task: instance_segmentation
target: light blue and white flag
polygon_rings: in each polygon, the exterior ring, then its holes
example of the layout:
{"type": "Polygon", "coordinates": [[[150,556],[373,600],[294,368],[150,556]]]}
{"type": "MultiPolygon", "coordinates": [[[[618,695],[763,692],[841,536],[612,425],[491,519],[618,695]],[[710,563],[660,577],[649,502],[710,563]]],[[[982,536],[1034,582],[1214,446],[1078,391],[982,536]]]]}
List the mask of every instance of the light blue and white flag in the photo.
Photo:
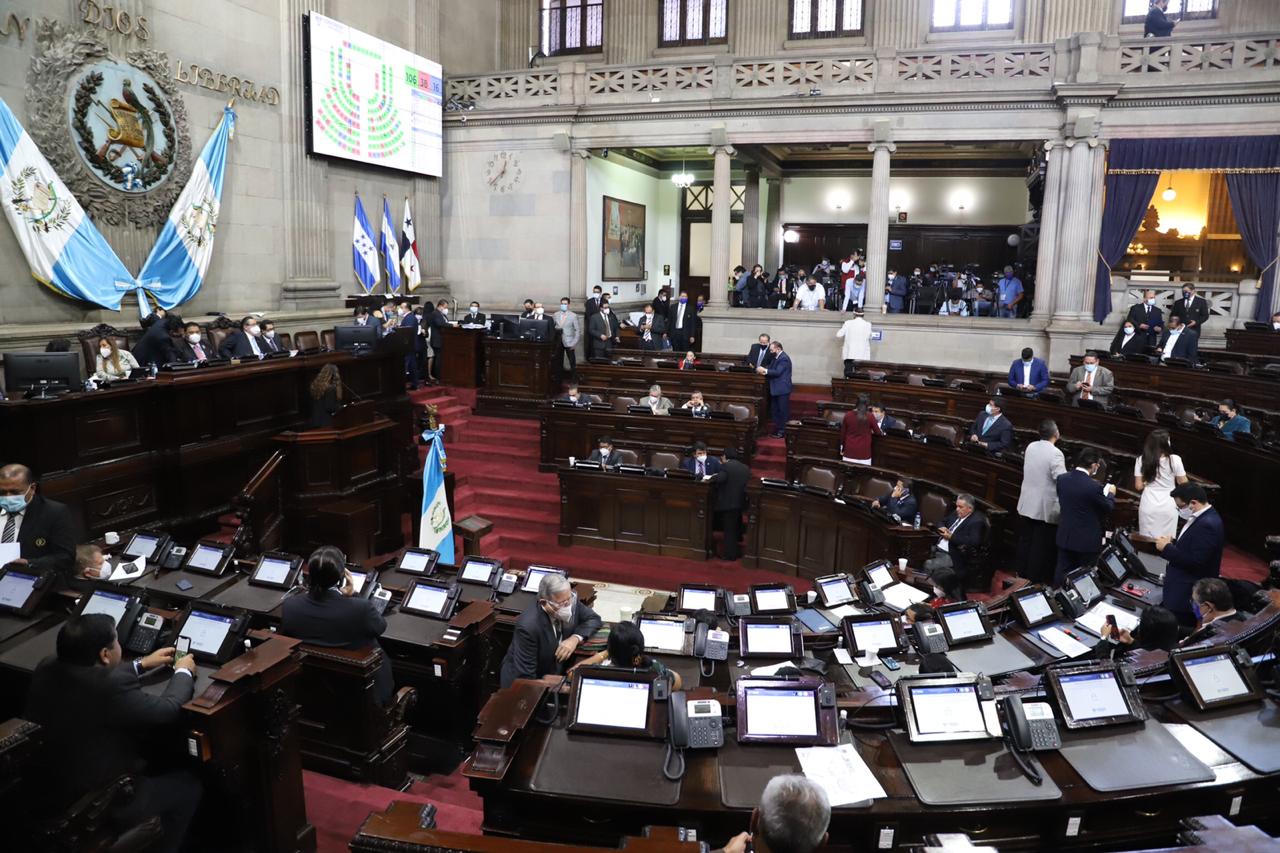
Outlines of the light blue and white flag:
{"type": "Polygon", "coordinates": [[[60,294],[118,311],[124,293],[135,290],[137,283],[50,165],[4,101],[0,99],[0,204],[35,278],[60,294]]]}
{"type": "Polygon", "coordinates": [[[369,294],[380,279],[378,254],[370,224],[364,211],[357,191],[355,195],[355,204],[353,234],[353,266],[355,278],[364,289],[369,294]]]}
{"type": "MultiPolygon", "coordinates": [[[[199,291],[211,259],[223,185],[229,140],[233,139],[236,113],[227,105],[220,121],[195,164],[187,184],[175,203],[157,241],[138,276],[139,284],[163,308],[172,309],[190,299],[199,291]]],[[[147,301],[140,289],[138,296],[140,312],[148,314],[147,301]]]]}
{"type": "Polygon", "coordinates": [[[383,201],[383,212],[380,235],[380,243],[382,255],[387,271],[387,293],[398,293],[401,285],[401,280],[399,267],[400,263],[396,231],[392,223],[387,199],[384,194],[383,201]]]}
{"type": "Polygon", "coordinates": [[[436,550],[440,555],[440,560],[451,564],[455,563],[455,552],[451,513],[447,502],[444,475],[447,468],[447,457],[444,447],[445,426],[441,425],[436,430],[426,429],[421,436],[429,445],[423,475],[423,500],[418,547],[436,550]]]}

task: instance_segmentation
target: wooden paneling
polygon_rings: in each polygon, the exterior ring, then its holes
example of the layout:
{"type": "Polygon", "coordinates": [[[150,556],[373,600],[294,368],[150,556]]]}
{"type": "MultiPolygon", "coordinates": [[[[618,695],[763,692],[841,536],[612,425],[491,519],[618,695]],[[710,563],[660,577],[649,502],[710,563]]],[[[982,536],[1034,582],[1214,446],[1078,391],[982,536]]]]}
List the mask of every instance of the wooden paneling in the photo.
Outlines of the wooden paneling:
{"type": "Polygon", "coordinates": [[[711,540],[711,502],[714,491],[712,484],[684,478],[676,479],[564,468],[559,471],[561,510],[559,542],[563,546],[582,544],[619,550],[700,560],[705,559],[711,540]]]}

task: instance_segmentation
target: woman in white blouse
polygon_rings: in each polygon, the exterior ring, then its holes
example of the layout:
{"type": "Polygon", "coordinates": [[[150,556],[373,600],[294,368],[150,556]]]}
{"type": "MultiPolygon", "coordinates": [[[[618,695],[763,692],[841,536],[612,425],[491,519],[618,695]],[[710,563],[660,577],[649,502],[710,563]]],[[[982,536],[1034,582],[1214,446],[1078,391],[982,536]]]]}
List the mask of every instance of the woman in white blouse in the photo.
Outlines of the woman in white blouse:
{"type": "Polygon", "coordinates": [[[96,359],[96,368],[93,379],[100,381],[111,381],[126,378],[130,375],[130,371],[140,366],[130,351],[119,349],[114,339],[110,337],[105,337],[100,340],[99,353],[96,359]]]}
{"type": "Polygon", "coordinates": [[[1170,435],[1167,430],[1158,429],[1151,432],[1145,443],[1143,453],[1135,462],[1135,488],[1142,493],[1139,508],[1139,534],[1146,537],[1175,536],[1177,531],[1178,511],[1170,493],[1175,486],[1189,482],[1181,457],[1172,453],[1170,435]]]}

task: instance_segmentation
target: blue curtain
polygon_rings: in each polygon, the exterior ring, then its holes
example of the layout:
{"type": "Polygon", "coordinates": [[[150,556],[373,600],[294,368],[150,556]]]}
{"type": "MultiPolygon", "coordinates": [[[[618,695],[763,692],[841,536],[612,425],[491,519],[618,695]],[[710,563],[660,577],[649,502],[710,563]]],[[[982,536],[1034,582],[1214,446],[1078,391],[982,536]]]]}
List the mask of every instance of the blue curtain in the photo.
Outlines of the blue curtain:
{"type": "Polygon", "coordinates": [[[1280,173],[1260,174],[1227,174],[1226,179],[1232,208],[1245,249],[1251,259],[1262,271],[1261,286],[1255,308],[1254,320],[1261,322],[1269,321],[1276,274],[1277,244],[1277,230],[1280,225],[1280,173]]]}
{"type": "Polygon", "coordinates": [[[1130,243],[1139,230],[1159,180],[1159,174],[1108,174],[1106,181],[1105,206],[1102,221],[1095,285],[1094,319],[1102,324],[1111,310],[1111,267],[1122,260],[1130,243]]]}

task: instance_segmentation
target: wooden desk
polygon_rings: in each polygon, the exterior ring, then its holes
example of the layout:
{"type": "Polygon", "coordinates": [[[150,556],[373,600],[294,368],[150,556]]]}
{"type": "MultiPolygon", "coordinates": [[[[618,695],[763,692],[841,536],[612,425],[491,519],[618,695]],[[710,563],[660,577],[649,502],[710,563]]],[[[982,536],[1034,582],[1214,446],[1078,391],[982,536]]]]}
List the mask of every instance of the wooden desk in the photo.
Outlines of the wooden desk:
{"type": "MultiPolygon", "coordinates": [[[[1149,389],[1167,394],[1213,400],[1233,398],[1241,408],[1257,408],[1280,412],[1280,380],[1258,376],[1241,375],[1173,365],[1162,365],[1114,360],[1108,360],[1102,364],[1114,374],[1116,386],[1149,389]]],[[[1072,368],[1082,364],[1082,357],[1073,355],[1069,358],[1072,368]]]]}
{"type": "Polygon", "coordinates": [[[632,552],[704,560],[711,546],[712,484],[700,481],[607,472],[597,472],[564,468],[559,471],[561,514],[559,541],[560,546],[588,545],[632,552]]]}
{"type": "Polygon", "coordinates": [[[1225,335],[1228,349],[1239,352],[1280,356],[1280,334],[1274,331],[1264,330],[1256,331],[1240,328],[1242,329],[1225,329],[1225,335]]]}
{"type": "Polygon", "coordinates": [[[653,367],[593,364],[587,363],[578,365],[579,385],[608,388],[615,394],[647,395],[649,387],[655,384],[662,386],[665,396],[671,397],[675,394],[686,396],[693,391],[701,391],[706,399],[714,401],[721,395],[751,399],[759,421],[764,422],[762,415],[768,412],[768,381],[766,377],[749,372],[686,371],[653,367]]]}
{"type": "Polygon", "coordinates": [[[484,343],[487,332],[483,329],[466,329],[448,324],[442,329],[441,378],[446,385],[473,388],[483,386],[484,376],[484,343]]]}
{"type": "Polygon", "coordinates": [[[533,418],[537,416],[538,403],[557,395],[561,388],[562,348],[558,332],[551,340],[542,342],[487,337],[484,342],[485,381],[483,390],[477,393],[476,414],[524,418],[533,418]]]}
{"type": "Polygon", "coordinates": [[[737,448],[743,462],[750,463],[756,449],[757,419],[739,420],[692,418],[643,414],[624,414],[606,410],[565,408],[544,405],[540,409],[540,464],[544,471],[566,462],[569,456],[586,459],[602,437],[608,436],[620,443],[630,445],[675,445],[687,447],[698,441],[703,441],[711,448],[737,448]]]}

